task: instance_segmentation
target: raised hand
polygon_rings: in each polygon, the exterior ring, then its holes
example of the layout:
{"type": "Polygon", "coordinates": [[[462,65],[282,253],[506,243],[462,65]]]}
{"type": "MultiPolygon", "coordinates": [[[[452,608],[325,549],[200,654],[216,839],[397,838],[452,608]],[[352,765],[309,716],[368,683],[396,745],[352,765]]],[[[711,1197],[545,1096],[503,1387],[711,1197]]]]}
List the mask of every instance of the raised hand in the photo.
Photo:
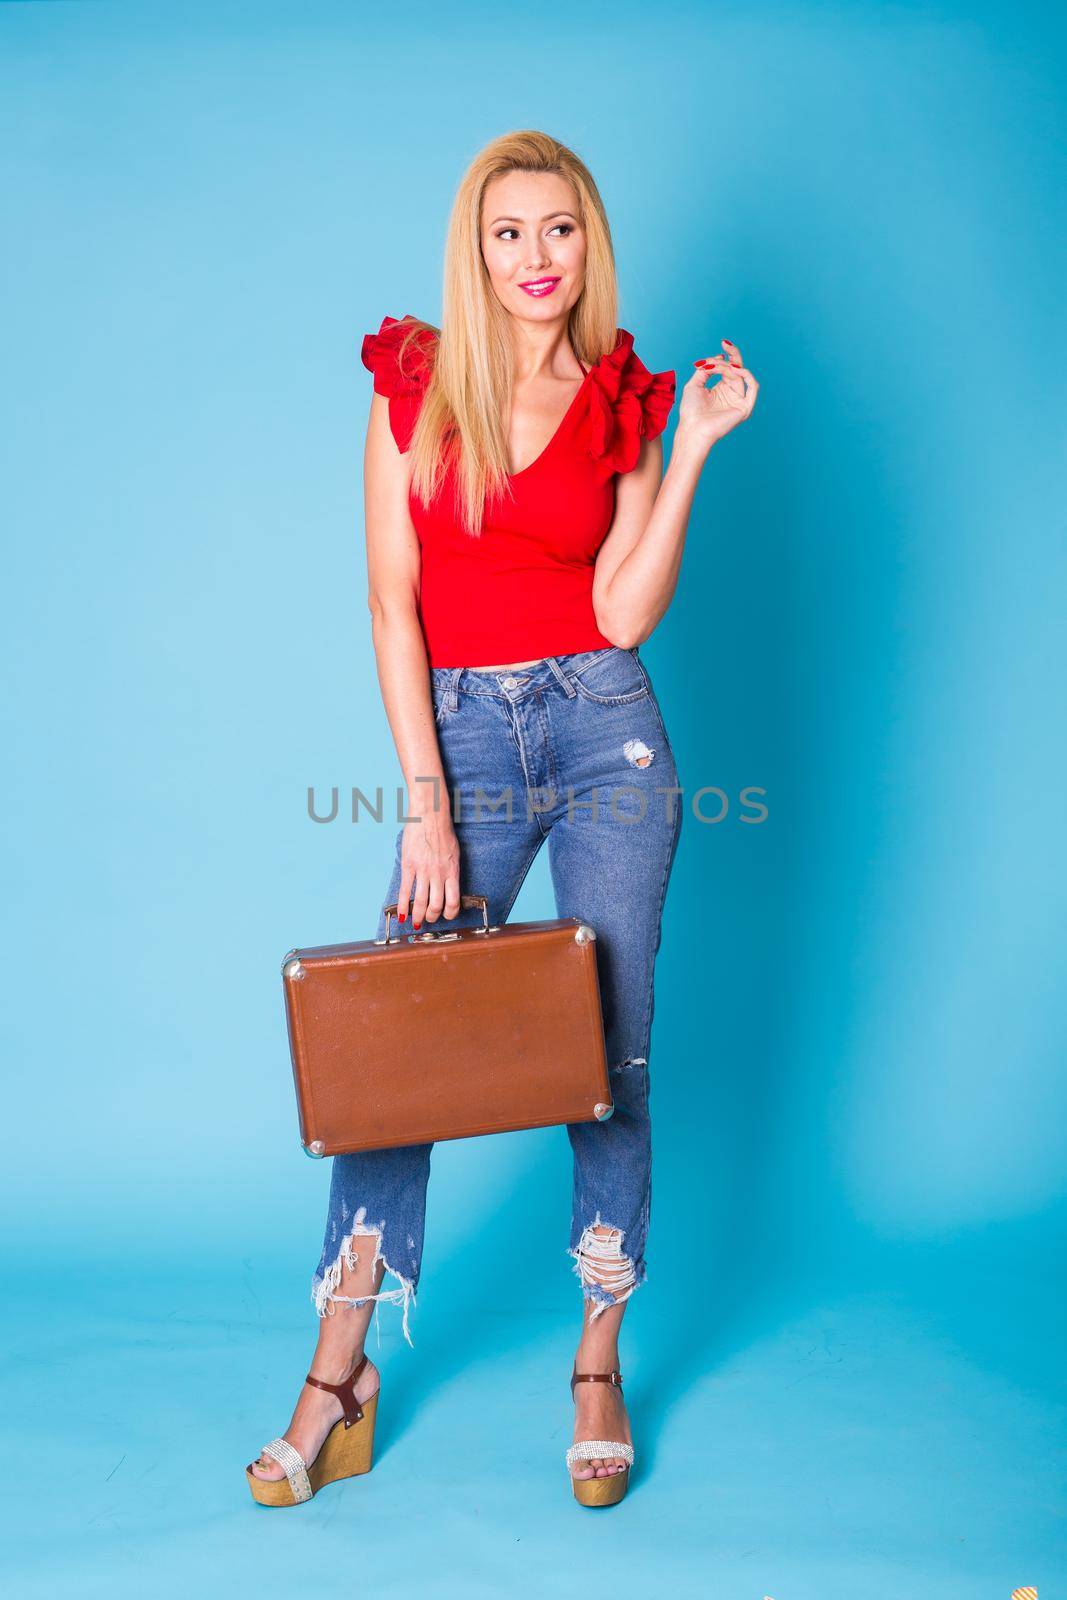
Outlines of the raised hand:
{"type": "Polygon", "coordinates": [[[683,431],[709,448],[752,414],[760,386],[749,369],[743,365],[740,350],[725,338],[722,342],[725,355],[695,361],[693,375],[682,388],[677,434],[683,431]],[[706,381],[712,374],[721,380],[710,387],[706,381]]]}

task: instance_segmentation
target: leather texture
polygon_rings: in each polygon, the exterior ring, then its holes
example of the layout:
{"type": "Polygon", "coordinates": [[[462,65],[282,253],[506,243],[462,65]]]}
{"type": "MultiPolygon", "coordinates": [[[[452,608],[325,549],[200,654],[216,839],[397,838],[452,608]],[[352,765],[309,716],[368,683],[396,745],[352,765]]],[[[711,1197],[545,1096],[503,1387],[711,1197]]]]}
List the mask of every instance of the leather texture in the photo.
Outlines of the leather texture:
{"type": "Polygon", "coordinates": [[[365,1353],[344,1384],[332,1384],[308,1374],[304,1380],[308,1384],[336,1396],[341,1402],[346,1430],[363,1417],[363,1411],[354,1394],[354,1386],[368,1359],[365,1353]]]}
{"type": "Polygon", "coordinates": [[[603,1382],[610,1383],[621,1390],[622,1386],[622,1375],[620,1371],[614,1370],[608,1373],[583,1373],[573,1372],[570,1382],[572,1396],[577,1382],[603,1382]]]}
{"type": "Polygon", "coordinates": [[[286,1013],[302,1143],[311,1154],[327,1155],[386,1148],[537,1127],[602,1120],[611,1107],[595,939],[578,939],[579,918],[502,924],[485,932],[440,921],[431,937],[413,935],[292,950],[282,968],[286,1013]]]}

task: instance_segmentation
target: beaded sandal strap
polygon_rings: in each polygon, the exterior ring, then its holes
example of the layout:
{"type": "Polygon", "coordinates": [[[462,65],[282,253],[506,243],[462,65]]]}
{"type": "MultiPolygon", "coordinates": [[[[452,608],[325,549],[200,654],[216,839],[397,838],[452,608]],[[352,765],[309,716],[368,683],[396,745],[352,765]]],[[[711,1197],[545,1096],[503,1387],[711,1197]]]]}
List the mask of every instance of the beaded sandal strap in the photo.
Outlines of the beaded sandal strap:
{"type": "Polygon", "coordinates": [[[298,1451],[285,1438],[278,1438],[263,1447],[261,1455],[271,1457],[284,1469],[295,1503],[300,1503],[311,1499],[313,1493],[304,1460],[298,1451]]]}
{"type": "Polygon", "coordinates": [[[369,1359],[364,1355],[345,1383],[336,1385],[316,1378],[308,1374],[305,1380],[307,1384],[335,1395],[341,1402],[346,1430],[363,1417],[363,1411],[354,1394],[354,1386],[369,1359]]]}
{"type": "Polygon", "coordinates": [[[632,1446],[619,1441],[593,1440],[580,1442],[570,1447],[566,1456],[568,1471],[575,1462],[596,1459],[612,1460],[617,1459],[624,1460],[629,1468],[634,1463],[634,1450],[632,1446]]]}

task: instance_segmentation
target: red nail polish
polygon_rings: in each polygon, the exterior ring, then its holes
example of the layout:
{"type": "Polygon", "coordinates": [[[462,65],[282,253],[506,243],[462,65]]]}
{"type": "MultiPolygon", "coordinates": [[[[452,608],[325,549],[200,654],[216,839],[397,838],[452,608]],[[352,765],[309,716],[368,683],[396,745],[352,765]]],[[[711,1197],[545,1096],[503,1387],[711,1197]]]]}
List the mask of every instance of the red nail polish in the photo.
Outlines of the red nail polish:
{"type": "Polygon", "coordinates": [[[406,917],[406,913],[403,909],[398,912],[398,920],[401,924],[404,922],[406,917]]]}
{"type": "Polygon", "coordinates": [[[727,340],[729,339],[724,339],[722,344],[736,348],[737,347],[732,345],[732,341],[727,340]]]}
{"type": "Polygon", "coordinates": [[[413,922],[413,931],[418,931],[421,927],[421,922],[413,922]]]}
{"type": "Polygon", "coordinates": [[[732,360],[730,364],[735,367],[739,367],[743,364],[741,362],[732,360]]]}

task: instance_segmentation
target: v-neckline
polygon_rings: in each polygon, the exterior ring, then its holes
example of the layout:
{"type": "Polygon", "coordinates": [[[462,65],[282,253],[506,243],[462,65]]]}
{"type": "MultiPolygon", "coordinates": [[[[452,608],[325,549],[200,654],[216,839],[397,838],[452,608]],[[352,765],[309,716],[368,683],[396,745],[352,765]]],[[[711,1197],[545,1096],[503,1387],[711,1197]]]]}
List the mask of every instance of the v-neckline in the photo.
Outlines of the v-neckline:
{"type": "Polygon", "coordinates": [[[586,387],[594,367],[586,369],[579,359],[579,365],[583,367],[583,379],[552,435],[540,453],[526,466],[517,472],[507,474],[508,481],[513,482],[523,477],[541,462],[552,448],[562,433],[586,387]]]}

